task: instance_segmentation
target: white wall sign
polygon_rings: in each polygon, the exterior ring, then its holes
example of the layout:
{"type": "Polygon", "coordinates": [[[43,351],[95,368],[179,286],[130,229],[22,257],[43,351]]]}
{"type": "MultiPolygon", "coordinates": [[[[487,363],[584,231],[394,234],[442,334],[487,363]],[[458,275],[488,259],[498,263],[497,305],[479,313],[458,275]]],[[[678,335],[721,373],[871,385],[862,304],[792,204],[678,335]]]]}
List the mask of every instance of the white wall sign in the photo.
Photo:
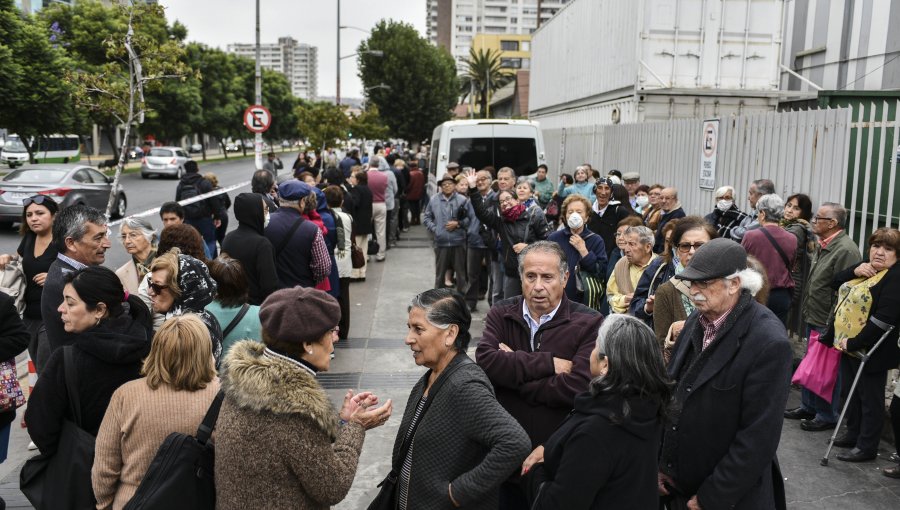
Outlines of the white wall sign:
{"type": "Polygon", "coordinates": [[[715,189],[716,163],[718,145],[719,123],[719,119],[713,119],[709,120],[704,120],[702,126],[703,131],[701,149],[699,186],[702,189],[715,189]]]}

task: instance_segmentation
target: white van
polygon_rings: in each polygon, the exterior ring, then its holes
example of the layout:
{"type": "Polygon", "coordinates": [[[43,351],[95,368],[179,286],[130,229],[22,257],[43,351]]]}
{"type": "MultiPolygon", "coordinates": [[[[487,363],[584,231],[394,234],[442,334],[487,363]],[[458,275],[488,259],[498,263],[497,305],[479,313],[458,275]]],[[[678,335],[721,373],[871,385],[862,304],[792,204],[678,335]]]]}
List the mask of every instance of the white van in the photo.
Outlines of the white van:
{"type": "Polygon", "coordinates": [[[443,177],[448,163],[455,162],[462,167],[469,166],[479,170],[487,166],[493,166],[496,170],[505,167],[513,167],[517,176],[526,176],[536,173],[538,166],[545,163],[545,153],[542,135],[538,122],[522,120],[496,119],[450,121],[443,123],[434,130],[431,146],[427,191],[430,196],[437,192],[436,182],[443,177]]]}

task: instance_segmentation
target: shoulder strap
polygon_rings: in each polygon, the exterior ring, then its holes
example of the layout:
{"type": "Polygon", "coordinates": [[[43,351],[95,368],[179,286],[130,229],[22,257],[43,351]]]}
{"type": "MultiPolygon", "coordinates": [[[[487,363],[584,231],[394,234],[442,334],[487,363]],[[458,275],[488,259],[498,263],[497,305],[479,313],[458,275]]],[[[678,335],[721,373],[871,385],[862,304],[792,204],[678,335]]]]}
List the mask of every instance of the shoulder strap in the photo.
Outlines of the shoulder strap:
{"type": "Polygon", "coordinates": [[[658,277],[662,270],[666,268],[667,262],[662,261],[659,266],[655,272],[650,282],[648,290],[648,296],[654,295],[653,289],[654,287],[654,282],[656,282],[658,277]]]}
{"type": "Polygon", "coordinates": [[[64,364],[64,371],[66,384],[66,388],[69,401],[70,410],[75,424],[80,428],[82,425],[80,399],[78,394],[77,377],[77,373],[74,364],[74,346],[63,346],[64,364]]]}
{"type": "Polygon", "coordinates": [[[766,227],[761,225],[760,229],[774,247],[780,256],[783,262],[789,273],[792,271],[792,266],[789,259],[785,253],[766,227]]]}
{"type": "MultiPolygon", "coordinates": [[[[415,435],[416,430],[423,420],[427,410],[430,405],[434,400],[437,393],[440,388],[453,372],[462,366],[473,363],[474,362],[467,357],[438,378],[431,388],[429,396],[424,405],[418,420],[414,424],[412,429],[406,435],[400,449],[397,459],[400,464],[405,460],[415,435]]],[[[393,466],[392,471],[399,473],[400,465],[393,466]]],[[[430,371],[422,378],[427,381],[430,371]]]]}
{"type": "Polygon", "coordinates": [[[304,219],[301,215],[293,225],[275,251],[275,258],[277,258],[282,250],[283,250],[293,235],[299,227],[304,220],[304,219]]]}
{"type": "Polygon", "coordinates": [[[236,315],[228,324],[225,328],[222,333],[222,337],[223,339],[238,325],[249,309],[250,304],[244,303],[239,311],[236,315]]]}
{"type": "Polygon", "coordinates": [[[224,392],[220,390],[212,402],[198,429],[196,436],[197,441],[202,445],[204,445],[208,442],[215,427],[218,417],[222,402],[224,398],[224,392]]]}

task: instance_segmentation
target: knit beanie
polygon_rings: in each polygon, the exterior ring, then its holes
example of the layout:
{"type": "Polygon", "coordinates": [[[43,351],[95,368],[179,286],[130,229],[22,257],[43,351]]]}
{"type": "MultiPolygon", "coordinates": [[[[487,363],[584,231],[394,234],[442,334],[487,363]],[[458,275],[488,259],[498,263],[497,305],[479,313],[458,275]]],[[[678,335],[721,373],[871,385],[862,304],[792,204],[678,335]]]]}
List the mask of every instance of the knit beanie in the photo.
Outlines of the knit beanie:
{"type": "Polygon", "coordinates": [[[269,295],[260,307],[259,317],[263,332],[263,341],[271,349],[297,359],[304,350],[303,343],[316,343],[330,330],[338,324],[341,314],[339,305],[335,298],[325,292],[311,288],[296,287],[277,291],[269,295]]]}

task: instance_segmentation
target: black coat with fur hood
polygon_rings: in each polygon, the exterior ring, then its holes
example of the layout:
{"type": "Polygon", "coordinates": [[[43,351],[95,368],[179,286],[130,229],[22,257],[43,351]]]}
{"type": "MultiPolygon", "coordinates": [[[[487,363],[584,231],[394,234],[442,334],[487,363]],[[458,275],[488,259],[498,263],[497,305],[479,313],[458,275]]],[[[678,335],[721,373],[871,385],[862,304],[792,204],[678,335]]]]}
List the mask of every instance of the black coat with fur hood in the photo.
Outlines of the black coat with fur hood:
{"type": "Polygon", "coordinates": [[[344,499],[354,478],[365,434],[363,427],[353,422],[339,427],[337,413],[324,390],[313,375],[298,362],[267,349],[265,345],[255,341],[244,340],[234,345],[225,357],[221,379],[225,396],[217,424],[215,467],[217,510],[244,510],[251,508],[327,509],[344,499]]]}

